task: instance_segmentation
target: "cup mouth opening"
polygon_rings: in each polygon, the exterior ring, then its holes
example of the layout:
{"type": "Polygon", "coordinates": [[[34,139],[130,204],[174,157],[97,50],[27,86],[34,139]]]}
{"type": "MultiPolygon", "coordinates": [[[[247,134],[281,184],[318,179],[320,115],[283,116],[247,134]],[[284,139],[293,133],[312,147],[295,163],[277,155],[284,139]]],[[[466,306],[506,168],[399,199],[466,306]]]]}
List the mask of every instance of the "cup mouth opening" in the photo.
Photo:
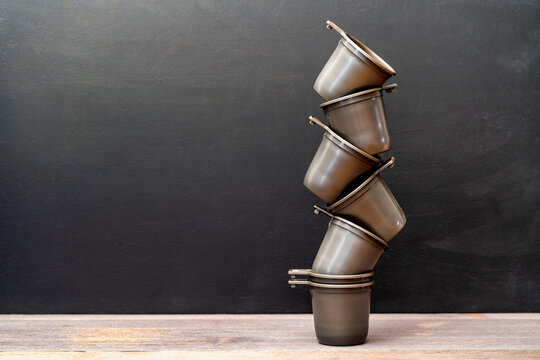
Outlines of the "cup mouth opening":
{"type": "Polygon", "coordinates": [[[372,50],[359,40],[354,37],[347,32],[346,35],[342,36],[344,40],[353,46],[353,48],[359,52],[375,65],[379,69],[388,75],[392,76],[396,75],[396,71],[385,61],[378,55],[372,50]]]}

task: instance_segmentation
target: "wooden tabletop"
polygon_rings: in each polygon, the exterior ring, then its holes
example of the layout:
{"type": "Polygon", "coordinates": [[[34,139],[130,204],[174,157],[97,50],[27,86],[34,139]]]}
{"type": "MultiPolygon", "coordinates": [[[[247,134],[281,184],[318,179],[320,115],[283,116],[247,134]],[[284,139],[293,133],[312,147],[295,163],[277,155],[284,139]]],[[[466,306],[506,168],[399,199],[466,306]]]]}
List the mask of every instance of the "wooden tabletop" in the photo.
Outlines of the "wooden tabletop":
{"type": "Polygon", "coordinates": [[[0,359],[196,359],[370,359],[456,359],[460,358],[475,359],[540,359],[540,314],[536,313],[520,314],[371,314],[368,341],[363,345],[348,347],[331,347],[318,344],[315,337],[312,316],[305,314],[283,315],[0,315],[0,359]]]}

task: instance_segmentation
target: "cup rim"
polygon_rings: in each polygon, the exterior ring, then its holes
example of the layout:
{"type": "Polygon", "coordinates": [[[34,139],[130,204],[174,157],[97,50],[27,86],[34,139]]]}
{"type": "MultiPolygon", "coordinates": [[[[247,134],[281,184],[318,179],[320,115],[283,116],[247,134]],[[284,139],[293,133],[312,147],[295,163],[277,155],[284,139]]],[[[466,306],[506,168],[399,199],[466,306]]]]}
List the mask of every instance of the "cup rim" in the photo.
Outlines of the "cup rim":
{"type": "Polygon", "coordinates": [[[300,280],[292,279],[287,282],[291,285],[309,285],[310,287],[314,287],[330,289],[350,289],[363,288],[367,288],[371,287],[374,283],[374,281],[367,282],[363,283],[358,283],[336,284],[331,284],[312,282],[308,280],[300,280]]]}
{"type": "Polygon", "coordinates": [[[363,56],[373,63],[376,67],[385,73],[391,76],[395,76],[396,72],[390,65],[377,54],[367,46],[359,40],[353,36],[348,33],[346,33],[344,37],[342,34],[342,38],[351,46],[363,56]]]}
{"type": "Polygon", "coordinates": [[[351,94],[347,95],[331,100],[330,100],[319,105],[320,108],[328,107],[330,105],[346,100],[356,97],[357,97],[369,94],[373,92],[395,89],[398,85],[399,84],[395,83],[384,87],[379,87],[365,90],[351,94]]]}
{"type": "Polygon", "coordinates": [[[374,276],[374,271],[364,273],[354,274],[343,274],[345,275],[337,274],[327,274],[315,273],[310,270],[312,269],[289,269],[288,274],[296,276],[297,275],[305,275],[316,278],[333,279],[341,279],[345,280],[354,279],[358,278],[358,279],[370,277],[374,276]]]}
{"type": "Polygon", "coordinates": [[[381,172],[388,167],[393,167],[395,157],[393,157],[386,161],[383,166],[377,169],[364,181],[357,187],[345,196],[331,204],[325,207],[327,210],[331,211],[339,207],[343,204],[347,202],[357,194],[363,189],[367,187],[372,181],[379,177],[382,179],[382,176],[380,176],[380,172],[381,172]]]}

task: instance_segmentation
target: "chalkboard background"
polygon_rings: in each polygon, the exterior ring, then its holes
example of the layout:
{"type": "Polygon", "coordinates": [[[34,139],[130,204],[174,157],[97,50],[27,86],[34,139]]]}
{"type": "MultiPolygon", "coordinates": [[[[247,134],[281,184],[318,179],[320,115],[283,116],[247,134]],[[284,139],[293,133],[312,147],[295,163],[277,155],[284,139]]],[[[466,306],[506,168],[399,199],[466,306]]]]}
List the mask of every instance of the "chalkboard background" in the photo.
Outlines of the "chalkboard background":
{"type": "Polygon", "coordinates": [[[536,1],[173,1],[124,0],[76,1],[5,1],[0,3],[0,176],[1,180],[0,311],[4,313],[262,313],[310,311],[309,293],[306,288],[289,289],[286,282],[289,267],[309,267],[325,232],[327,217],[312,215],[312,205],[322,203],[302,185],[303,177],[322,137],[322,130],[308,125],[308,114],[323,116],[318,106],[322,101],[311,87],[340,37],[324,27],[329,18],[374,49],[397,70],[398,92],[385,97],[396,165],[383,176],[407,215],[408,223],[377,264],[372,312],[457,312],[540,311],[540,167],[537,162],[540,151],[540,4],[536,1]]]}

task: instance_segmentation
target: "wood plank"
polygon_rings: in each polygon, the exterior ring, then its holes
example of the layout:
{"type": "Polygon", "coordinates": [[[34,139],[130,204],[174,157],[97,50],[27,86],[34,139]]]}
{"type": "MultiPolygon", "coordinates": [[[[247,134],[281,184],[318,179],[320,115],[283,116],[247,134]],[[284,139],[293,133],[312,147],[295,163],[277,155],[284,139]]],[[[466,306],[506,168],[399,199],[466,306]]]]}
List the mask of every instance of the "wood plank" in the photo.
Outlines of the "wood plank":
{"type": "Polygon", "coordinates": [[[357,359],[386,360],[390,359],[401,360],[435,359],[446,360],[473,359],[485,360],[512,359],[536,359],[540,358],[538,350],[476,350],[455,349],[449,350],[346,350],[337,352],[332,350],[263,350],[259,351],[253,350],[219,351],[176,351],[138,352],[0,352],[0,360],[62,360],[66,359],[81,360],[164,360],[179,359],[200,360],[205,359],[214,360],[239,360],[246,359],[261,360],[274,359],[295,360],[302,359],[325,360],[340,360],[357,359]]]}
{"type": "Polygon", "coordinates": [[[254,359],[275,358],[351,359],[357,357],[376,359],[389,357],[399,359],[436,358],[441,359],[460,358],[496,359],[503,358],[540,358],[540,313],[527,314],[375,314],[371,316],[370,333],[365,344],[352,347],[330,347],[318,344],[315,337],[311,314],[275,315],[0,315],[0,359],[7,359],[121,359],[210,358],[229,359],[250,358],[254,359]]]}

